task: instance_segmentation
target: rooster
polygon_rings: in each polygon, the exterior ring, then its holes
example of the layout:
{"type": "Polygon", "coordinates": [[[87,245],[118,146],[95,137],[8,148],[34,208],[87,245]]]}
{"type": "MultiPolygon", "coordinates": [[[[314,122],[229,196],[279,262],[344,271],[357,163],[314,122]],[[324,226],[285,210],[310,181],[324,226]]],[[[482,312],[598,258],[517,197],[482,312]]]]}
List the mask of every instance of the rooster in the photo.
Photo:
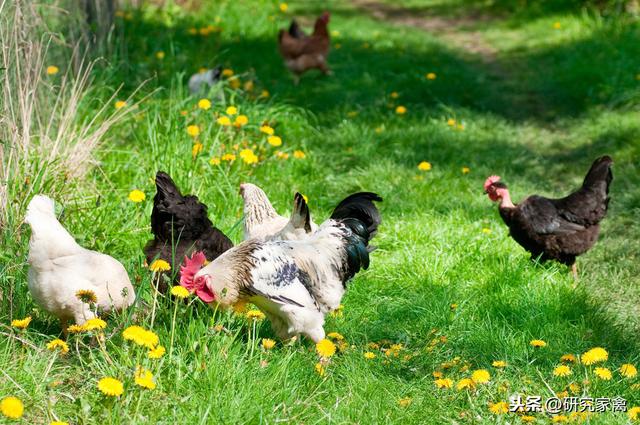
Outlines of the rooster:
{"type": "Polygon", "coordinates": [[[310,69],[318,69],[326,75],[330,74],[330,70],[327,64],[327,57],[329,53],[330,43],[330,38],[328,28],[330,17],[329,12],[324,12],[315,22],[313,33],[309,36],[304,33],[295,20],[292,21],[288,31],[283,29],[279,30],[278,40],[279,50],[287,68],[294,73],[295,83],[299,83],[299,77],[305,72],[310,69]]]}
{"type": "MultiPolygon", "coordinates": [[[[198,252],[190,259],[186,259],[181,271],[181,285],[197,295],[204,303],[225,307],[245,302],[254,303],[270,320],[274,331],[283,341],[301,333],[317,343],[325,337],[324,324],[325,315],[338,307],[346,289],[347,282],[362,269],[367,269],[370,261],[369,255],[374,249],[368,245],[381,222],[379,213],[373,201],[382,201],[381,197],[376,196],[359,198],[358,203],[348,210],[344,210],[322,224],[312,235],[302,240],[282,240],[262,241],[250,239],[231,249],[203,268],[205,258],[198,252]]],[[[304,210],[304,199],[298,193],[298,209],[294,212],[301,221],[309,219],[304,210]]]]}
{"type": "Polygon", "coordinates": [[[530,196],[518,204],[512,203],[506,184],[500,181],[500,176],[490,176],[484,183],[485,192],[492,201],[499,202],[499,211],[503,220],[510,230],[510,236],[524,248],[531,253],[532,259],[540,258],[541,261],[552,260],[571,266],[573,275],[577,279],[576,257],[588,251],[597,241],[599,233],[599,223],[606,215],[609,202],[609,187],[613,178],[611,168],[613,162],[610,156],[604,156],[595,160],[585,178],[581,188],[564,198],[551,199],[536,195],[530,196]]]}
{"type": "Polygon", "coordinates": [[[35,301],[44,309],[57,317],[60,321],[65,334],[70,320],[81,326],[88,320],[96,317],[96,311],[109,312],[113,310],[121,310],[131,305],[135,299],[135,293],[126,271],[122,264],[110,256],[81,247],[60,223],[55,216],[53,200],[43,195],[35,195],[28,205],[25,222],[30,225],[32,231],[29,245],[28,264],[29,262],[28,281],[29,289],[35,301]],[[82,300],[79,291],[86,292],[91,303],[82,300]]]}
{"type": "MultiPolygon", "coordinates": [[[[264,191],[259,187],[250,183],[242,183],[239,188],[244,201],[244,240],[255,238],[261,240],[279,239],[284,240],[296,240],[304,238],[316,231],[319,226],[308,217],[309,213],[308,207],[302,195],[297,194],[294,200],[293,212],[290,218],[279,215],[272,205],[264,191]]],[[[353,194],[342,200],[334,210],[333,215],[343,217],[351,213],[351,209],[358,208],[366,199],[375,201],[378,195],[370,192],[361,192],[353,194]]],[[[369,218],[370,221],[380,221],[379,214],[375,211],[378,216],[369,218]]]]}
{"type": "MultiPolygon", "coordinates": [[[[149,264],[156,259],[163,259],[171,264],[174,271],[177,267],[175,259],[181,260],[184,256],[196,251],[202,251],[208,260],[213,260],[233,246],[232,241],[221,231],[214,226],[207,215],[207,206],[200,202],[196,196],[182,194],[168,174],[160,171],[156,174],[156,184],[157,190],[154,200],[154,204],[151,216],[151,230],[155,238],[148,241],[144,249],[145,256],[149,264]]],[[[167,289],[166,283],[160,281],[158,290],[164,293],[167,289]]]]}

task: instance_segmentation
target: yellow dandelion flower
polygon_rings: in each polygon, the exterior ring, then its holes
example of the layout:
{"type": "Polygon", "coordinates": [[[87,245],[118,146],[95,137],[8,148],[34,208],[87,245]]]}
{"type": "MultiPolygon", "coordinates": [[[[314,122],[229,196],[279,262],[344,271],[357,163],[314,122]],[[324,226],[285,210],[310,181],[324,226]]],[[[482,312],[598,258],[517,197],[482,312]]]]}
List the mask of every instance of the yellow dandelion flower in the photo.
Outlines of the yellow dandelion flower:
{"type": "Polygon", "coordinates": [[[61,354],[64,354],[68,353],[69,349],[68,344],[60,339],[55,339],[46,344],[46,348],[51,351],[54,351],[59,350],[61,354]]]}
{"type": "Polygon", "coordinates": [[[364,353],[365,360],[366,359],[370,360],[375,358],[376,356],[376,354],[370,351],[368,351],[364,353]]]}
{"type": "Polygon", "coordinates": [[[162,60],[165,58],[165,52],[163,51],[159,51],[155,53],[157,54],[155,55],[157,59],[162,60]]]}
{"type": "Polygon", "coordinates": [[[553,24],[553,28],[556,29],[560,29],[561,27],[561,23],[559,22],[554,22],[553,24]]]}
{"type": "Polygon", "coordinates": [[[18,329],[26,329],[30,323],[33,317],[29,316],[23,319],[16,319],[11,321],[11,326],[18,329]]]}
{"type": "Polygon", "coordinates": [[[567,416],[563,415],[556,415],[551,418],[551,422],[554,423],[564,423],[569,422],[569,418],[567,416]]]}
{"type": "Polygon", "coordinates": [[[270,94],[268,90],[262,90],[261,95],[260,93],[260,98],[267,98],[271,95],[270,94]]]}
{"type": "Polygon", "coordinates": [[[266,317],[265,316],[263,312],[259,310],[249,310],[245,315],[247,319],[254,320],[258,320],[258,321],[262,320],[266,317]]]}
{"type": "Polygon", "coordinates": [[[209,99],[203,98],[199,100],[197,104],[198,108],[202,109],[203,110],[209,110],[211,107],[211,102],[209,99]]]}
{"type": "Polygon", "coordinates": [[[71,325],[67,328],[67,332],[73,334],[77,334],[86,331],[85,327],[81,325],[73,324],[75,325],[71,325]]]}
{"type": "Polygon", "coordinates": [[[408,407],[412,402],[412,398],[408,397],[397,400],[400,407],[408,407]]]}
{"type": "Polygon", "coordinates": [[[282,145],[282,140],[280,137],[273,135],[271,136],[269,136],[267,140],[270,145],[276,147],[278,147],[282,145]]]}
{"type": "Polygon", "coordinates": [[[248,81],[244,83],[243,88],[245,91],[249,92],[253,91],[254,85],[253,81],[248,81]]]}
{"type": "Polygon", "coordinates": [[[88,320],[82,325],[83,327],[86,331],[99,330],[105,329],[107,325],[107,323],[103,320],[99,318],[93,318],[88,320]]]}
{"type": "Polygon", "coordinates": [[[192,158],[194,158],[194,160],[201,151],[202,153],[203,148],[203,144],[201,143],[194,143],[192,147],[192,158]]]}
{"type": "Polygon", "coordinates": [[[611,371],[607,368],[601,367],[596,367],[594,370],[595,375],[599,378],[603,380],[607,380],[607,381],[612,379],[612,375],[611,371]]]}
{"type": "Polygon", "coordinates": [[[82,290],[78,290],[75,294],[76,298],[84,303],[89,304],[96,304],[98,300],[96,295],[94,291],[85,289],[80,289],[82,290]]]}
{"type": "Polygon", "coordinates": [[[248,124],[249,121],[247,116],[245,115],[239,115],[235,118],[234,122],[234,126],[239,127],[241,127],[247,124],[248,124]]]}
{"type": "Polygon", "coordinates": [[[279,10],[284,13],[287,12],[288,8],[288,4],[283,2],[279,4],[279,10]]]}
{"type": "Polygon", "coordinates": [[[156,384],[153,379],[153,375],[151,371],[145,368],[138,366],[136,369],[134,376],[134,382],[139,386],[147,389],[152,390],[156,388],[156,384]]]}
{"type": "Polygon", "coordinates": [[[119,100],[115,102],[114,107],[118,110],[123,108],[127,106],[127,105],[126,101],[119,100]]]}
{"type": "Polygon", "coordinates": [[[444,375],[443,372],[439,371],[434,371],[433,373],[432,371],[432,376],[437,379],[443,378],[444,375]]]}
{"type": "Polygon", "coordinates": [[[437,77],[436,73],[430,72],[425,75],[426,79],[431,80],[435,80],[437,77]]]}
{"type": "Polygon", "coordinates": [[[266,350],[270,350],[275,347],[276,342],[272,339],[267,338],[263,338],[261,344],[263,349],[264,348],[266,350]]]}
{"type": "Polygon", "coordinates": [[[117,397],[123,394],[124,388],[122,382],[117,379],[110,377],[104,377],[98,381],[98,389],[104,394],[108,396],[117,397]]]}
{"type": "Polygon", "coordinates": [[[322,377],[323,376],[325,376],[326,372],[326,370],[323,364],[321,363],[316,363],[314,367],[317,374],[322,377]]]}
{"type": "Polygon", "coordinates": [[[328,358],[334,355],[336,351],[336,346],[332,341],[325,338],[320,341],[316,345],[316,350],[320,356],[324,358],[328,358]]]}
{"type": "Polygon", "coordinates": [[[640,419],[640,406],[635,406],[630,409],[629,409],[627,413],[630,420],[634,421],[640,419]]]}
{"type": "Polygon", "coordinates": [[[635,366],[631,364],[623,364],[620,368],[619,370],[621,375],[627,378],[632,378],[636,376],[637,374],[637,370],[635,366]]]}
{"type": "Polygon", "coordinates": [[[232,124],[230,118],[226,116],[221,116],[216,120],[217,124],[218,124],[222,126],[229,126],[232,124]]]}
{"type": "Polygon", "coordinates": [[[358,111],[350,111],[348,112],[347,113],[347,117],[352,118],[356,117],[359,113],[358,111]]]}
{"type": "Polygon", "coordinates": [[[452,126],[454,126],[456,124],[456,120],[452,118],[449,118],[447,121],[447,125],[452,126]]]}
{"type": "Polygon", "coordinates": [[[399,93],[395,91],[393,92],[391,92],[390,95],[391,98],[395,99],[399,98],[399,93]]]}
{"type": "Polygon", "coordinates": [[[344,338],[344,336],[337,332],[331,332],[326,336],[329,338],[339,340],[343,340],[344,338]]]}
{"type": "Polygon", "coordinates": [[[51,65],[46,68],[46,73],[49,75],[54,75],[58,73],[59,72],[59,68],[58,67],[54,65],[51,65]]]}
{"type": "Polygon", "coordinates": [[[572,354],[566,354],[562,356],[560,360],[563,362],[571,363],[575,363],[576,361],[576,357],[572,354]]]}
{"type": "Polygon", "coordinates": [[[531,341],[530,340],[530,345],[536,348],[541,348],[546,346],[548,344],[543,340],[539,339],[535,339],[531,341]]]}
{"type": "Polygon", "coordinates": [[[235,115],[239,112],[238,111],[237,107],[233,106],[228,106],[230,107],[227,107],[225,112],[226,112],[227,115],[235,115]]]}
{"type": "Polygon", "coordinates": [[[524,416],[520,416],[521,421],[527,423],[532,423],[535,421],[535,417],[530,415],[522,415],[524,416]]]}
{"type": "Polygon", "coordinates": [[[190,125],[188,126],[187,127],[187,134],[190,136],[195,138],[196,137],[200,134],[200,129],[198,125],[190,125]]]}
{"type": "Polygon", "coordinates": [[[259,131],[268,135],[274,135],[274,129],[271,127],[267,125],[264,125],[260,127],[259,131]]]}
{"type": "Polygon", "coordinates": [[[465,166],[466,167],[462,167],[461,172],[462,170],[462,174],[466,174],[470,173],[470,168],[465,166]]]}
{"type": "Polygon", "coordinates": [[[227,153],[221,157],[221,160],[224,161],[232,162],[236,160],[236,156],[235,154],[227,153]]]}
{"type": "Polygon", "coordinates": [[[159,344],[156,348],[149,350],[147,356],[151,359],[158,359],[162,357],[164,355],[166,351],[164,347],[160,345],[159,344]]]}
{"type": "Polygon", "coordinates": [[[576,394],[580,392],[581,388],[579,384],[575,383],[571,383],[568,387],[570,391],[574,394],[576,394]]]}
{"type": "Polygon", "coordinates": [[[171,270],[171,266],[170,265],[167,261],[160,259],[155,259],[148,268],[153,272],[163,272],[171,270]]]}
{"type": "Polygon", "coordinates": [[[453,382],[451,379],[447,378],[439,378],[441,379],[436,379],[434,382],[437,388],[440,389],[449,389],[453,387],[453,382]]]}
{"type": "Polygon", "coordinates": [[[432,169],[432,164],[426,161],[423,161],[418,164],[418,169],[421,171],[428,171],[432,169]]]}
{"type": "Polygon", "coordinates": [[[16,397],[12,396],[8,396],[3,398],[0,402],[0,412],[6,417],[12,419],[18,419],[23,416],[24,410],[24,406],[21,400],[16,397]]]}
{"type": "Polygon", "coordinates": [[[137,325],[133,325],[125,329],[122,334],[124,339],[131,341],[138,345],[143,346],[151,350],[153,350],[159,342],[159,337],[153,331],[147,330],[137,325]]]}
{"type": "Polygon", "coordinates": [[[489,403],[489,409],[491,413],[496,414],[505,414],[509,412],[509,406],[506,402],[502,401],[495,403],[489,403]]]}
{"type": "Polygon", "coordinates": [[[554,368],[553,373],[554,376],[559,377],[565,377],[571,375],[572,373],[571,369],[568,366],[564,365],[558,365],[558,366],[554,368]]]}
{"type": "Polygon", "coordinates": [[[133,190],[129,193],[128,198],[131,202],[138,203],[142,202],[146,199],[145,193],[137,189],[133,190]]]}
{"type": "Polygon", "coordinates": [[[298,159],[302,159],[306,158],[306,154],[302,151],[300,150],[295,150],[293,154],[294,158],[298,159]]]}
{"type": "Polygon", "coordinates": [[[479,370],[475,370],[472,374],[471,379],[472,379],[474,383],[479,384],[487,383],[489,382],[491,378],[490,374],[487,370],[481,369],[479,370]]]}
{"type": "Polygon", "coordinates": [[[581,355],[581,363],[588,366],[597,363],[606,361],[608,358],[608,352],[604,348],[596,347],[589,350],[581,355]]]}
{"type": "Polygon", "coordinates": [[[505,368],[507,365],[506,361],[498,360],[492,362],[492,366],[498,368],[505,368]]]}
{"type": "Polygon", "coordinates": [[[247,164],[253,164],[257,163],[259,159],[251,149],[243,149],[243,150],[239,152],[239,155],[242,160],[247,164]]]}
{"type": "Polygon", "coordinates": [[[395,113],[401,115],[405,114],[407,112],[407,108],[401,105],[395,108],[395,113]]]}
{"type": "Polygon", "coordinates": [[[176,297],[182,299],[186,298],[190,295],[188,290],[182,286],[176,285],[177,286],[173,286],[171,290],[171,294],[176,297]]]}
{"type": "Polygon", "coordinates": [[[463,378],[457,383],[456,388],[459,392],[460,391],[467,389],[471,389],[475,388],[475,384],[473,380],[469,378],[463,378]]]}
{"type": "Polygon", "coordinates": [[[69,422],[61,421],[52,421],[48,424],[51,425],[69,425],[69,422]]]}
{"type": "Polygon", "coordinates": [[[220,165],[221,161],[222,160],[218,157],[213,157],[209,160],[209,164],[213,166],[215,166],[220,165]]]}

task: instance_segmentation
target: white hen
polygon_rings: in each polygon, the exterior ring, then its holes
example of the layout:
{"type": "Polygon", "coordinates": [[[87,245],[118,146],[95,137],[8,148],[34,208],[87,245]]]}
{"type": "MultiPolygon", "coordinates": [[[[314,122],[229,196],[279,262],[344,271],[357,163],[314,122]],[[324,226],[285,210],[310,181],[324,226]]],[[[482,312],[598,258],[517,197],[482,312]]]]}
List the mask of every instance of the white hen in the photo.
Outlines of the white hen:
{"type": "Polygon", "coordinates": [[[30,240],[28,261],[30,266],[28,276],[29,289],[35,301],[44,309],[60,319],[62,327],[65,332],[70,319],[81,325],[87,320],[95,317],[95,313],[91,310],[89,305],[81,301],[75,294],[80,290],[89,290],[96,294],[98,311],[122,310],[132,304],[135,298],[134,289],[122,264],[110,256],[86,249],[78,245],[74,239],[59,222],[55,216],[53,200],[43,195],[36,195],[28,205],[25,221],[30,225],[32,232],[30,240]]]}

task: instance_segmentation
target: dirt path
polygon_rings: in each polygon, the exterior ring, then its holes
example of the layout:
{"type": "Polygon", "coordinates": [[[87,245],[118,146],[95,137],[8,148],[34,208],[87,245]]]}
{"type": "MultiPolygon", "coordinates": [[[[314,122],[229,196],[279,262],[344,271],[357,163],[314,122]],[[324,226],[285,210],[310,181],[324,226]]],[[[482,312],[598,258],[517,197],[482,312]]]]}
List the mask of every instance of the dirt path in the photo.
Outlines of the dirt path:
{"type": "Polygon", "coordinates": [[[376,19],[416,28],[433,34],[466,53],[477,57],[487,64],[495,64],[497,60],[497,49],[483,39],[482,34],[476,31],[465,29],[480,21],[490,21],[487,16],[473,16],[458,18],[448,18],[439,16],[422,14],[418,15],[413,11],[374,0],[352,0],[353,4],[376,19]]]}
{"type": "Polygon", "coordinates": [[[412,10],[384,3],[378,0],[352,0],[352,4],[375,19],[400,25],[408,26],[422,30],[439,38],[473,61],[479,62],[482,66],[484,71],[501,87],[500,91],[508,103],[513,106],[512,111],[517,111],[521,115],[544,119],[547,112],[543,97],[533,90],[522,85],[522,73],[526,71],[518,61],[501,56],[497,48],[487,41],[480,31],[473,30],[474,25],[481,23],[489,23],[497,18],[484,15],[470,15],[462,17],[447,17],[439,16],[423,11],[417,13],[412,10]]]}

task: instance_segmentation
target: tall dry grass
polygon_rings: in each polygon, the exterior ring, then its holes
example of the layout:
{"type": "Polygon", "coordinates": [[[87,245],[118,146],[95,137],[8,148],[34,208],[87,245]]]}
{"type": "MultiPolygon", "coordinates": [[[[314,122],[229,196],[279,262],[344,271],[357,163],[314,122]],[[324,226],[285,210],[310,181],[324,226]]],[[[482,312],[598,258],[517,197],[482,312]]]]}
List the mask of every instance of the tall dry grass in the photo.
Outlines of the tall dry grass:
{"type": "Polygon", "coordinates": [[[125,115],[126,110],[114,110],[112,99],[89,113],[83,105],[90,90],[93,63],[85,59],[84,49],[77,43],[71,45],[60,42],[63,38],[47,26],[47,22],[71,22],[74,14],[65,10],[44,6],[33,0],[0,0],[0,69],[0,142],[0,228],[17,223],[29,199],[36,193],[44,192],[53,196],[63,196],[70,183],[83,177],[95,164],[94,155],[108,130],[125,115]],[[45,68],[55,64],[60,70],[58,74],[48,75],[45,68]],[[65,58],[63,63],[48,63],[48,57],[65,58]]]}

